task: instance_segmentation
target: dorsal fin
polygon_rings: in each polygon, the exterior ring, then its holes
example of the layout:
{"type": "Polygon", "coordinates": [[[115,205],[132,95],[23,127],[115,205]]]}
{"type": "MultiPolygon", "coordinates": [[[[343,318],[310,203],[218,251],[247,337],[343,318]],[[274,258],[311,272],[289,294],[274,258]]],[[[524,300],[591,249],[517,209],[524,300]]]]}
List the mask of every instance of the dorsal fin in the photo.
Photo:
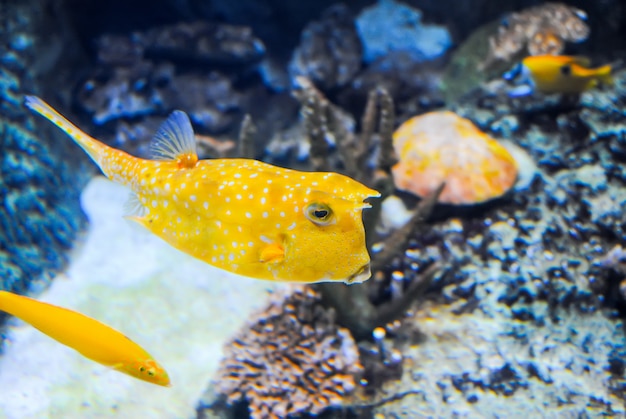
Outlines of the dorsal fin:
{"type": "Polygon", "coordinates": [[[182,111],[175,110],[160,127],[153,139],[150,147],[151,149],[152,158],[156,160],[163,160],[178,161],[182,166],[193,167],[197,161],[196,143],[194,133],[189,119],[186,113],[182,111]]]}
{"type": "Polygon", "coordinates": [[[571,62],[572,62],[586,68],[590,66],[591,65],[591,61],[588,57],[582,56],[571,56],[571,62]]]}

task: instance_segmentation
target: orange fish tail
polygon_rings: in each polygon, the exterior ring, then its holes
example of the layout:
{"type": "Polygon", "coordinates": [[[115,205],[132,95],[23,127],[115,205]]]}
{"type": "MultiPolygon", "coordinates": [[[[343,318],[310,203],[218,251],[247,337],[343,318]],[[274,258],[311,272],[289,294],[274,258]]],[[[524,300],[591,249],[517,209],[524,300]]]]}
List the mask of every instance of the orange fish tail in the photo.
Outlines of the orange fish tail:
{"type": "Polygon", "coordinates": [[[612,65],[608,64],[597,68],[597,72],[598,78],[602,83],[608,85],[612,85],[613,83],[612,70],[612,65]]]}
{"type": "Polygon", "coordinates": [[[108,146],[88,135],[68,120],[43,100],[35,96],[25,96],[25,105],[32,110],[38,113],[52,122],[64,132],[86,152],[108,178],[118,181],[124,184],[128,183],[129,179],[123,179],[118,176],[121,171],[125,168],[139,160],[135,157],[131,156],[124,152],[108,146]]]}
{"type": "Polygon", "coordinates": [[[99,164],[104,149],[108,147],[85,133],[59,113],[47,103],[41,99],[35,96],[25,96],[25,105],[32,110],[38,113],[53,123],[69,136],[82,148],[83,148],[94,161],[99,164]]]}

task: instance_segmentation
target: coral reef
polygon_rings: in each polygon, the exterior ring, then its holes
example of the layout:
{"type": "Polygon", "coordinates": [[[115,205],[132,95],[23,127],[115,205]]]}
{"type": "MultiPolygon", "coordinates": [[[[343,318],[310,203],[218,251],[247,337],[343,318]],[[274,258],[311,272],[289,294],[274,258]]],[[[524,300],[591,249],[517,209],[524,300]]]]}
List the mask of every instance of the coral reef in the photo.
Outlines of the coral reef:
{"type": "Polygon", "coordinates": [[[22,293],[29,289],[36,290],[35,283],[44,284],[67,263],[67,251],[71,248],[76,235],[85,225],[85,217],[80,208],[78,198],[79,190],[86,180],[84,176],[76,173],[88,173],[71,157],[72,153],[66,142],[61,141],[50,131],[35,126],[35,118],[22,106],[23,94],[39,90],[39,81],[36,77],[37,73],[67,57],[63,55],[61,32],[50,32],[44,39],[38,34],[47,24],[43,17],[30,13],[36,2],[22,2],[9,8],[3,2],[1,36],[3,46],[0,50],[0,106],[2,110],[0,123],[0,288],[22,293]],[[36,60],[47,47],[59,53],[48,56],[52,64],[36,60]]]}
{"type": "MultiPolygon", "coordinates": [[[[622,210],[626,204],[626,177],[621,167],[626,152],[623,129],[626,70],[615,74],[615,89],[585,91],[578,102],[556,97],[511,98],[488,87],[477,89],[452,108],[488,133],[511,140],[532,156],[539,176],[527,181],[527,190],[475,208],[441,207],[429,224],[412,220],[398,232],[402,240],[387,238],[371,245],[376,275],[362,286],[342,287],[325,284],[316,285],[357,339],[368,339],[387,305],[402,304],[382,325],[388,324],[385,344],[400,352],[401,362],[391,369],[401,372],[401,381],[384,381],[380,392],[373,388],[374,399],[350,408],[403,417],[505,414],[512,409],[556,417],[560,415],[621,415],[623,411],[625,381],[623,325],[616,315],[624,312],[625,300],[620,291],[619,262],[606,264],[597,262],[626,238],[626,226],[622,210]],[[406,294],[431,301],[399,323],[397,319],[406,294]],[[421,269],[434,262],[452,269],[414,293],[416,285],[428,275],[421,269]]],[[[375,134],[377,101],[367,103],[361,137],[349,130],[355,125],[334,122],[342,113],[305,82],[302,99],[313,164],[337,166],[366,182],[374,182],[384,165],[359,151],[380,147],[388,133],[385,127],[375,134]],[[369,162],[356,171],[341,156],[350,155],[354,161],[369,162]],[[327,139],[332,138],[340,158],[334,160],[327,139]]],[[[361,353],[365,376],[371,377],[381,363],[371,362],[361,353]]],[[[385,98],[374,92],[370,97],[385,98]]]]}
{"type": "Polygon", "coordinates": [[[523,321],[516,317],[516,306],[510,307],[504,302],[497,303],[497,296],[505,296],[509,275],[488,282],[491,295],[482,299],[477,310],[459,316],[452,307],[424,306],[393,335],[396,341],[402,341],[403,373],[399,380],[387,381],[377,396],[383,399],[397,395],[404,396],[374,409],[377,414],[400,418],[459,417],[543,417],[547,418],[623,416],[626,412],[623,402],[623,394],[626,383],[623,376],[623,358],[626,354],[623,336],[623,324],[611,318],[610,313],[597,312],[586,314],[561,309],[551,313],[545,301],[531,304],[534,321],[523,321]]]}
{"type": "Polygon", "coordinates": [[[292,80],[301,76],[306,77],[322,89],[326,90],[343,86],[352,79],[361,66],[362,46],[355,27],[352,14],[344,4],[337,4],[324,11],[319,21],[313,21],[306,26],[301,35],[301,42],[295,50],[289,65],[289,72],[292,80]]]}
{"type": "Polygon", "coordinates": [[[531,55],[541,55],[546,54],[559,55],[563,50],[566,42],[581,42],[589,36],[589,27],[586,22],[587,14],[580,9],[560,3],[546,3],[541,5],[529,8],[522,11],[512,13],[503,19],[496,35],[489,38],[489,53],[484,62],[482,68],[487,68],[497,61],[510,62],[526,52],[531,55]]]}
{"type": "Polygon", "coordinates": [[[506,148],[478,129],[468,120],[460,117],[449,111],[438,111],[421,115],[404,122],[393,134],[394,147],[400,161],[393,167],[393,176],[396,188],[413,193],[421,197],[429,196],[441,183],[446,183],[439,197],[439,202],[454,204],[474,204],[499,197],[508,191],[515,183],[518,171],[516,162],[506,148]]]}
{"type": "MultiPolygon", "coordinates": [[[[404,359],[402,384],[388,382],[379,396],[407,395],[399,402],[384,403],[377,412],[405,417],[503,415],[513,409],[553,417],[586,415],[624,415],[624,327],[618,316],[624,313],[625,302],[620,290],[622,278],[613,263],[600,263],[610,250],[626,240],[626,223],[622,209],[626,203],[626,179],[622,166],[626,148],[622,126],[626,71],[616,73],[616,89],[586,91],[578,104],[540,99],[516,100],[478,90],[470,95],[454,109],[474,122],[485,131],[512,139],[529,153],[537,163],[539,174],[524,194],[514,193],[507,199],[472,211],[447,208],[436,214],[443,219],[422,227],[419,235],[413,236],[402,256],[393,260],[389,269],[404,274],[434,259],[453,268],[430,288],[432,301],[405,320],[413,331],[396,330],[396,342],[407,342],[402,351],[404,359]],[[607,114],[607,103],[614,105],[607,114]]],[[[397,293],[398,285],[391,274],[386,283],[389,296],[397,293]]]]}
{"type": "MultiPolygon", "coordinates": [[[[218,394],[225,395],[229,404],[244,401],[248,403],[251,419],[279,418],[306,413],[316,415],[328,408],[342,406],[344,397],[355,389],[362,370],[356,345],[349,332],[335,324],[334,311],[322,307],[320,296],[310,288],[302,286],[274,294],[267,308],[251,319],[246,327],[239,332],[225,347],[225,357],[215,379],[215,390],[218,394]]],[[[220,406],[203,403],[198,407],[198,417],[210,417],[213,413],[208,413],[220,406]]],[[[207,396],[207,400],[211,400],[213,396],[211,391],[207,396]]]]}
{"type": "Polygon", "coordinates": [[[422,12],[396,0],[379,0],[377,4],[364,9],[357,18],[356,25],[364,47],[364,53],[363,58],[366,64],[384,56],[393,51],[401,51],[410,52],[416,60],[430,60],[441,56],[451,46],[452,42],[450,35],[445,27],[434,25],[429,25],[422,23],[422,12]]]}
{"type": "Polygon", "coordinates": [[[200,22],[163,26],[145,31],[139,31],[124,35],[105,34],[97,39],[97,53],[99,64],[77,92],[76,100],[82,109],[90,114],[94,125],[100,126],[99,135],[104,141],[144,156],[153,131],[149,127],[158,126],[161,120],[175,109],[183,109],[188,113],[193,124],[200,133],[220,133],[236,129],[243,117],[247,104],[258,92],[253,88],[241,93],[234,85],[249,76],[266,53],[262,42],[252,34],[249,27],[200,22]]]}

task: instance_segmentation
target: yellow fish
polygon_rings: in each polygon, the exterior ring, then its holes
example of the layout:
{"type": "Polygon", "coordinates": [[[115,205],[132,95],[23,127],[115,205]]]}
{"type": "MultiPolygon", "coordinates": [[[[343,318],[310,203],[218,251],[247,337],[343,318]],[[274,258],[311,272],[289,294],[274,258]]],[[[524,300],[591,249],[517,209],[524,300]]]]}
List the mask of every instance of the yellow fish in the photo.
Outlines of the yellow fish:
{"type": "Polygon", "coordinates": [[[540,55],[527,57],[522,60],[522,71],[525,75],[529,76],[536,90],[546,93],[580,93],[595,86],[600,82],[607,84],[612,84],[611,69],[611,65],[606,65],[596,68],[589,68],[590,62],[586,57],[566,56],[540,55]]]}
{"type": "Polygon", "coordinates": [[[365,242],[362,209],[370,206],[364,200],[370,197],[378,197],[379,193],[346,176],[336,173],[304,172],[282,168],[251,159],[222,159],[198,160],[194,133],[187,115],[181,111],[174,111],[157,132],[152,145],[155,160],[141,159],[107,146],[84,133],[39,98],[27,95],[25,105],[58,126],[86,151],[107,177],[130,188],[135,193],[133,219],[176,248],[219,268],[242,275],[259,279],[301,282],[337,281],[362,282],[370,277],[370,261],[365,242]]]}
{"type": "Polygon", "coordinates": [[[92,318],[71,310],[5,291],[0,291],[0,310],[8,313],[23,320],[59,342],[77,351],[87,358],[131,376],[151,383],[163,386],[170,386],[170,379],[164,368],[154,360],[152,356],[137,344],[120,332],[92,318]]]}

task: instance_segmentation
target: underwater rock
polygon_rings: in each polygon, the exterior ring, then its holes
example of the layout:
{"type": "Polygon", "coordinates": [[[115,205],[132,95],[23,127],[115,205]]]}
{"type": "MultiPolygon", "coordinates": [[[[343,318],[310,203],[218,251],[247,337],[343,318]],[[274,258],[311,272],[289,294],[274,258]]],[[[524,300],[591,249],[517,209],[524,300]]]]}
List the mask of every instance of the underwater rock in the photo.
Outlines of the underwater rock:
{"type": "Polygon", "coordinates": [[[441,93],[441,72],[444,63],[442,59],[427,62],[416,60],[414,55],[405,51],[392,51],[373,62],[359,72],[338,94],[337,103],[357,115],[362,113],[370,91],[377,89],[385,89],[394,99],[398,114],[407,118],[423,111],[433,109],[441,106],[443,102],[443,97],[441,93]]]}
{"type": "Polygon", "coordinates": [[[388,381],[379,396],[401,399],[375,409],[375,413],[401,417],[497,416],[513,410],[532,416],[623,416],[626,380],[623,358],[626,352],[622,319],[626,305],[623,278],[614,267],[597,262],[617,246],[626,242],[626,177],[622,168],[626,151],[623,106],[626,100],[626,70],[617,71],[613,88],[593,89],[574,99],[555,95],[538,95],[518,100],[482,87],[471,92],[452,108],[472,121],[483,131],[503,137],[519,146],[535,160],[537,174],[524,191],[471,208],[439,207],[432,220],[413,236],[403,254],[396,257],[380,279],[378,296],[389,298],[411,285],[406,278],[400,288],[395,273],[401,272],[404,278],[434,260],[454,268],[433,285],[425,298],[433,300],[408,317],[409,331],[397,331],[396,342],[405,342],[402,383],[388,381]]]}
{"type": "Polygon", "coordinates": [[[289,64],[289,73],[292,80],[299,76],[306,77],[322,90],[327,90],[345,85],[355,74],[360,69],[361,63],[362,46],[356,30],[352,14],[346,5],[337,4],[324,11],[319,21],[313,21],[306,26],[301,35],[300,45],[296,48],[289,64]]]}
{"type": "MultiPolygon", "coordinates": [[[[35,292],[47,283],[54,274],[66,266],[69,252],[79,231],[86,225],[86,219],[80,207],[78,196],[89,172],[72,154],[74,150],[55,133],[47,129],[22,106],[23,95],[40,90],[49,91],[44,82],[58,83],[58,73],[39,78],[36,72],[48,69],[48,65],[57,66],[61,69],[73,43],[65,39],[63,29],[46,33],[46,38],[39,35],[49,22],[38,14],[30,13],[41,5],[27,1],[2,4],[0,35],[2,46],[0,52],[0,288],[20,293],[35,292]],[[37,60],[49,50],[51,63],[37,60]]],[[[55,86],[56,92],[61,96],[66,89],[55,86]]]]}
{"type": "Polygon", "coordinates": [[[151,30],[142,35],[146,55],[154,59],[165,59],[175,62],[179,60],[226,66],[232,71],[247,65],[258,63],[265,55],[265,47],[261,40],[255,37],[248,26],[238,26],[221,23],[197,22],[193,23],[184,23],[151,30]]]}
{"type": "Polygon", "coordinates": [[[104,34],[96,40],[98,57],[100,63],[112,66],[129,65],[136,63],[142,59],[155,60],[164,60],[176,63],[189,63],[227,67],[231,71],[243,70],[246,66],[259,62],[265,56],[265,47],[260,39],[256,38],[249,27],[199,21],[190,23],[182,23],[159,27],[142,32],[134,32],[128,35],[110,34],[104,34]]]}
{"type": "Polygon", "coordinates": [[[451,36],[445,27],[434,25],[422,24],[422,13],[418,10],[395,0],[379,0],[377,4],[364,9],[358,16],[356,21],[357,29],[363,43],[364,50],[363,59],[367,64],[393,51],[403,51],[411,53],[418,60],[430,60],[441,56],[452,44],[451,36]]]}
{"type": "Polygon", "coordinates": [[[215,399],[215,393],[224,396],[228,405],[234,405],[245,400],[249,408],[250,417],[254,419],[279,418],[306,413],[316,415],[328,408],[341,406],[345,396],[354,390],[362,369],[356,344],[347,330],[336,325],[333,311],[322,307],[320,296],[309,287],[299,286],[273,296],[267,308],[249,321],[248,326],[242,330],[225,347],[225,357],[214,381],[213,387],[206,393],[198,408],[198,418],[216,415],[223,406],[223,400],[215,399]]]}
{"type": "Polygon", "coordinates": [[[489,52],[482,66],[483,69],[490,67],[496,61],[510,62],[526,52],[530,55],[558,55],[564,50],[565,42],[582,42],[589,36],[590,30],[586,22],[588,16],[583,10],[561,3],[546,3],[541,5],[528,8],[518,12],[511,13],[502,20],[496,35],[489,38],[489,52]]]}
{"type": "Polygon", "coordinates": [[[488,41],[489,36],[495,32],[499,24],[499,21],[493,21],[482,26],[474,30],[469,37],[462,42],[451,54],[450,59],[441,77],[442,81],[441,86],[446,103],[453,103],[462,96],[482,83],[493,78],[501,76],[503,72],[509,69],[509,63],[494,63],[491,68],[483,69],[482,65],[484,58],[488,53],[489,48],[488,41]]]}
{"type": "Polygon", "coordinates": [[[99,64],[76,92],[76,101],[83,110],[90,114],[99,138],[127,151],[145,156],[145,149],[155,132],[147,128],[155,118],[163,119],[176,108],[186,111],[198,133],[217,134],[236,130],[245,112],[259,112],[255,107],[260,96],[264,96],[260,80],[255,80],[252,71],[265,54],[264,46],[252,33],[248,27],[197,22],[166,26],[127,35],[102,34],[97,43],[99,64]],[[240,90],[234,86],[239,83],[246,86],[240,90]]]}
{"type": "MultiPolygon", "coordinates": [[[[517,309],[495,301],[497,297],[486,295],[479,305],[487,308],[460,316],[449,307],[425,306],[415,313],[396,334],[398,340],[409,339],[401,349],[404,365],[402,377],[397,381],[387,381],[378,395],[381,399],[397,397],[373,411],[386,417],[408,418],[427,417],[508,417],[524,415],[530,417],[582,417],[623,416],[626,412],[623,402],[623,358],[626,354],[621,321],[612,319],[609,313],[600,312],[584,314],[562,309],[551,313],[546,302],[537,302],[530,307],[535,321],[524,321],[517,309]],[[422,336],[418,344],[411,335],[422,336]]],[[[491,293],[500,296],[511,277],[489,279],[491,293]]]]}
{"type": "Polygon", "coordinates": [[[476,204],[501,196],[509,190],[515,183],[518,171],[516,162],[508,150],[492,138],[475,127],[472,122],[449,111],[437,111],[414,117],[405,122],[394,132],[393,139],[394,147],[399,160],[393,168],[393,176],[396,187],[401,190],[410,192],[420,197],[425,197],[432,193],[445,181],[445,185],[439,197],[439,202],[453,204],[476,204]]]}

